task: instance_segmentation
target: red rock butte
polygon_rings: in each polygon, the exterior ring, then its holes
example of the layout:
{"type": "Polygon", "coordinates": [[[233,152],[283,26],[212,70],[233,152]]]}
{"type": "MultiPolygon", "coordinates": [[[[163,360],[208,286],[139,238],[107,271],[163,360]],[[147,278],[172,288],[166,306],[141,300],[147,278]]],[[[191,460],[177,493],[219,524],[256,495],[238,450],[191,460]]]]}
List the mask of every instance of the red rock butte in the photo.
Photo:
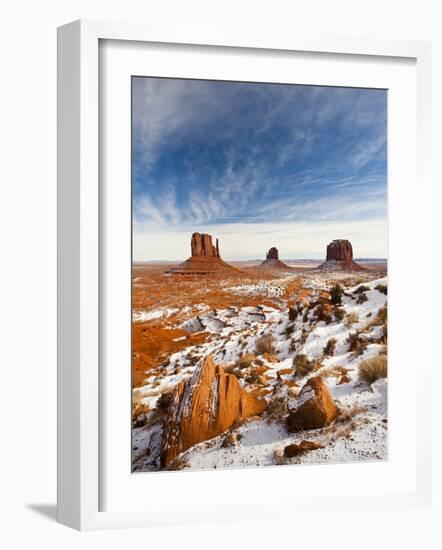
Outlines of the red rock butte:
{"type": "Polygon", "coordinates": [[[269,249],[266,255],[266,260],[259,264],[258,268],[263,269],[280,269],[288,271],[292,269],[287,265],[279,260],[279,253],[277,247],[273,247],[269,249]]]}
{"type": "Polygon", "coordinates": [[[358,271],[366,269],[353,261],[353,249],[350,241],[342,239],[336,239],[327,245],[326,256],[326,261],[317,268],[323,270],[339,270],[358,271]]]}
{"type": "Polygon", "coordinates": [[[184,262],[166,272],[169,273],[183,275],[205,275],[216,274],[225,272],[240,273],[240,271],[229,265],[221,259],[218,240],[217,238],[215,246],[212,241],[212,236],[207,234],[193,233],[191,240],[191,257],[184,262]]]}

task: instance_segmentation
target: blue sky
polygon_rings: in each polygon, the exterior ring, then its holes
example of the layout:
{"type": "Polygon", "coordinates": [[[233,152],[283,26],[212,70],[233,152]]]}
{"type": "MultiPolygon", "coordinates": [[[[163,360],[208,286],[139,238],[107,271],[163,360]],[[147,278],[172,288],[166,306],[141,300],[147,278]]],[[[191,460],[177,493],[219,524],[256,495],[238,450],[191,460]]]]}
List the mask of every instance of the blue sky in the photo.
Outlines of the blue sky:
{"type": "Polygon", "coordinates": [[[376,90],[310,86],[144,78],[133,78],[133,236],[135,260],[181,260],[189,256],[191,232],[207,232],[219,238],[222,257],[232,260],[262,258],[270,246],[278,246],[282,258],[324,258],[326,244],[337,237],[351,239],[356,257],[387,257],[387,91],[376,90]]]}

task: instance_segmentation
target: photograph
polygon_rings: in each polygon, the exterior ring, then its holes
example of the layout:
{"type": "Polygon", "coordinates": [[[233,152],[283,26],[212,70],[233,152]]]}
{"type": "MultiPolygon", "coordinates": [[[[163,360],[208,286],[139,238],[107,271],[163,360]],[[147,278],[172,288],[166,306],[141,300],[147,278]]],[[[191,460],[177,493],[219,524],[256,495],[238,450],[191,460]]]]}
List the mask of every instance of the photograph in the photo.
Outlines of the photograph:
{"type": "Polygon", "coordinates": [[[248,82],[131,76],[131,191],[132,195],[131,338],[131,464],[133,473],[311,464],[329,464],[388,460],[387,302],[388,221],[387,90],[285,83],[248,82]]]}

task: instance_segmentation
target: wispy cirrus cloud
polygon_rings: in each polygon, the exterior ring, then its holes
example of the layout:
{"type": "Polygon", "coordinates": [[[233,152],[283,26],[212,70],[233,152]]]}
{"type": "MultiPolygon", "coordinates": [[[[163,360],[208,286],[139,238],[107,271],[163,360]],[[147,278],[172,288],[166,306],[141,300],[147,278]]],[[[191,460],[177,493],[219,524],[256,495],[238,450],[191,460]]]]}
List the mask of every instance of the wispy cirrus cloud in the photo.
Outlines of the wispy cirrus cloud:
{"type": "MultiPolygon", "coordinates": [[[[254,224],[305,224],[366,223],[368,228],[371,220],[386,220],[386,91],[374,90],[144,78],[134,78],[133,83],[133,196],[134,241],[151,231],[169,236],[171,242],[179,234],[204,227],[250,226],[254,224]]],[[[146,257],[152,253],[145,249],[146,257]]]]}

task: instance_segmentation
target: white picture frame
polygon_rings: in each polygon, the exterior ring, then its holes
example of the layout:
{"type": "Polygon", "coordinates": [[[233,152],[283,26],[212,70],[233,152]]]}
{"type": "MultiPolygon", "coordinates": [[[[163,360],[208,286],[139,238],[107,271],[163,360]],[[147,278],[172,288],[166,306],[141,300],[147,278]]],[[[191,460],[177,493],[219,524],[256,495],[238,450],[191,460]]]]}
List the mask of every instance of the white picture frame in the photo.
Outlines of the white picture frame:
{"type": "MultiPolygon", "coordinates": [[[[114,22],[76,21],[60,28],[58,32],[58,366],[58,522],[80,530],[149,526],[185,522],[223,520],[260,517],[263,503],[258,501],[245,508],[232,506],[230,511],[204,505],[189,507],[190,513],[178,513],[154,502],[147,508],[122,507],[109,510],[102,510],[100,485],[103,481],[101,466],[102,439],[100,416],[104,410],[100,406],[100,303],[102,299],[101,280],[100,218],[101,200],[99,165],[100,141],[99,49],[101,40],[122,41],[129,43],[165,43],[186,46],[193,45],[228,48],[231,53],[253,49],[253,53],[269,50],[279,55],[289,52],[306,52],[339,56],[372,56],[388,58],[407,58],[415,61],[417,74],[417,116],[418,210],[419,242],[425,243],[420,252],[418,306],[430,310],[431,239],[429,159],[431,106],[429,94],[431,44],[424,42],[394,41],[344,37],[283,37],[269,44],[265,38],[243,39],[226,31],[221,38],[211,39],[202,31],[187,37],[185,29],[167,36],[141,25],[114,22]]],[[[373,494],[359,497],[338,497],[341,510],[351,509],[355,504],[368,511],[382,508],[427,506],[431,497],[430,434],[426,419],[430,413],[430,403],[425,391],[430,375],[428,367],[418,379],[416,424],[417,428],[416,489],[408,493],[373,494]]],[[[303,512],[327,510],[334,495],[323,495],[301,501],[303,512]]],[[[256,471],[247,473],[248,482],[252,484],[256,471]]],[[[160,476],[183,476],[179,472],[160,476]]],[[[199,475],[187,471],[186,476],[199,475]]],[[[278,476],[285,475],[282,468],[278,476]]],[[[299,502],[292,505],[301,508],[299,502]]]]}

